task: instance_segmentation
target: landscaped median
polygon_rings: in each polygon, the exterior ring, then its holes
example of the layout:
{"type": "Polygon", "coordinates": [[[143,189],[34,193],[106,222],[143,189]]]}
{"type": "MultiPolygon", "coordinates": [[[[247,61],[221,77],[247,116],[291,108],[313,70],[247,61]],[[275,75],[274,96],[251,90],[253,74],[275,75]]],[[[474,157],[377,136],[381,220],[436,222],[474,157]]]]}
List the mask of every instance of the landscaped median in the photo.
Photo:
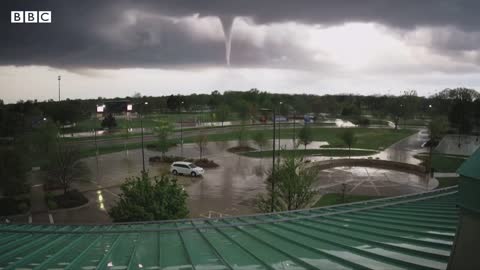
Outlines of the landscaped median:
{"type": "MultiPolygon", "coordinates": [[[[351,149],[353,150],[335,148],[331,149],[325,148],[320,149],[309,149],[281,150],[279,151],[281,156],[292,156],[296,157],[309,156],[322,156],[337,157],[360,156],[366,156],[373,155],[379,152],[374,150],[361,149],[363,150],[351,149]]],[[[256,158],[272,157],[272,153],[271,149],[266,151],[254,151],[244,152],[238,153],[244,156],[256,158]]]]}

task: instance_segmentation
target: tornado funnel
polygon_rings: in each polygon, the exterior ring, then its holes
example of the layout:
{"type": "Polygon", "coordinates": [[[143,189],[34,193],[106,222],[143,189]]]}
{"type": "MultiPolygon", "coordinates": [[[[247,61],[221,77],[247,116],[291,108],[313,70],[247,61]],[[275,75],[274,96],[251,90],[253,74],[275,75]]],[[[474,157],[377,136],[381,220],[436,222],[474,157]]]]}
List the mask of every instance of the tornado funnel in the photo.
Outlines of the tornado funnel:
{"type": "Polygon", "coordinates": [[[221,22],[224,34],[225,46],[225,57],[227,66],[230,66],[231,45],[232,35],[232,31],[233,25],[235,18],[234,16],[221,16],[223,17],[219,17],[219,18],[221,22]]]}

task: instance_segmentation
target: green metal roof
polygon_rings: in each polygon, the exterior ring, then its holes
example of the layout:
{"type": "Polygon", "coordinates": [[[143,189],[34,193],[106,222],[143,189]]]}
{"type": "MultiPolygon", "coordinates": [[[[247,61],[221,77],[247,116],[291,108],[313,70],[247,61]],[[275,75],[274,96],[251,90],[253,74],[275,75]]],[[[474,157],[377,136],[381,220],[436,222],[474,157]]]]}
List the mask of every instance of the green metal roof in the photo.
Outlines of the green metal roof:
{"type": "Polygon", "coordinates": [[[458,222],[457,197],[457,187],[427,193],[328,207],[288,212],[216,219],[199,219],[144,223],[104,225],[50,225],[0,224],[0,269],[221,269],[446,269],[458,222]]]}
{"type": "Polygon", "coordinates": [[[463,163],[457,171],[462,176],[478,180],[480,180],[480,148],[479,148],[463,163]]]}
{"type": "Polygon", "coordinates": [[[461,176],[460,180],[459,189],[459,204],[463,209],[467,209],[476,213],[480,213],[480,154],[480,147],[476,152],[469,157],[460,167],[457,171],[461,176]]]}

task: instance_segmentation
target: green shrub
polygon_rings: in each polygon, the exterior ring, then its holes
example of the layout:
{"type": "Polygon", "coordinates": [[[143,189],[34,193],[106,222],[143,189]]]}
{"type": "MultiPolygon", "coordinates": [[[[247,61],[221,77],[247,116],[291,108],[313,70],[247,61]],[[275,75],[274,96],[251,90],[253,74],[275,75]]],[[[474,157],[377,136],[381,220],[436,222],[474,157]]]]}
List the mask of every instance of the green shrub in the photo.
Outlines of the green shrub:
{"type": "Polygon", "coordinates": [[[143,173],[141,177],[129,178],[121,187],[122,193],[116,205],[110,209],[109,214],[115,222],[142,221],[155,220],[176,219],[185,218],[189,213],[186,203],[188,195],[181,185],[177,183],[176,179],[165,175],[161,177],[149,177],[147,173],[143,173]]]}
{"type": "Polygon", "coordinates": [[[58,208],[58,206],[56,202],[52,199],[48,199],[50,200],[47,200],[47,206],[50,210],[54,210],[58,208]]]}
{"type": "Polygon", "coordinates": [[[26,213],[29,209],[30,208],[28,203],[24,201],[22,202],[20,202],[17,206],[17,208],[18,212],[22,213],[26,213]]]}

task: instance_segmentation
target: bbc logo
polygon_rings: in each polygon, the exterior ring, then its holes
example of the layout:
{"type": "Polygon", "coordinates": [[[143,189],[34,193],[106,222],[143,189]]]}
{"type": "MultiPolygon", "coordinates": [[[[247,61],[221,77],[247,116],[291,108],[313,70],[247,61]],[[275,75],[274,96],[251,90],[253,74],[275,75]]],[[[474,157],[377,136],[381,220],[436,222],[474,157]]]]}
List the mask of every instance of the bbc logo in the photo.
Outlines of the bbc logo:
{"type": "Polygon", "coordinates": [[[51,11],[11,11],[11,23],[51,23],[52,18],[51,17],[51,11]]]}

